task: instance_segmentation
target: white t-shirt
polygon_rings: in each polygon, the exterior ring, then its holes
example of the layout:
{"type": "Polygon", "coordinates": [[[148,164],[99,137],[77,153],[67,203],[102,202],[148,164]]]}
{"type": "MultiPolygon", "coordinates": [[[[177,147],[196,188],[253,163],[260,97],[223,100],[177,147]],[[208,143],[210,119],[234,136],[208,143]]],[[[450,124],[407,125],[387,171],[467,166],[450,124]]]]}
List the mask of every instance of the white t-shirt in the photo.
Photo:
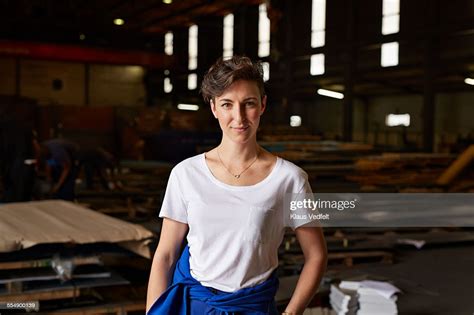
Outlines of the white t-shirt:
{"type": "MultiPolygon", "coordinates": [[[[254,286],[265,281],[278,266],[278,249],[283,239],[285,226],[284,213],[284,202],[285,194],[294,193],[311,193],[307,175],[301,168],[286,160],[278,158],[270,174],[257,184],[249,186],[234,186],[223,183],[214,177],[207,165],[204,153],[182,161],[172,169],[159,217],[166,217],[189,225],[189,231],[187,237],[190,253],[190,274],[204,286],[232,293],[242,288],[254,286]]],[[[293,230],[306,222],[291,220],[289,225],[293,230]]]]}

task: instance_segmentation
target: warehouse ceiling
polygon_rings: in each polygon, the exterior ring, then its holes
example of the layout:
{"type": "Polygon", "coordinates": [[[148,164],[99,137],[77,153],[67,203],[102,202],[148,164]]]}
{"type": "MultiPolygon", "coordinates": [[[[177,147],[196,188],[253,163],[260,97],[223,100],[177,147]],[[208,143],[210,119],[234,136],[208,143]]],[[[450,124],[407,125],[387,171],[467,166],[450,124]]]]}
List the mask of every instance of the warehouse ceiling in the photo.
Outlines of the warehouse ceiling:
{"type": "MultiPolygon", "coordinates": [[[[403,16],[403,22],[406,27],[400,34],[387,36],[400,42],[401,62],[398,67],[380,68],[380,44],[388,40],[381,36],[372,38],[370,34],[366,36],[364,25],[358,32],[359,46],[351,50],[338,26],[347,24],[347,15],[340,7],[342,0],[338,2],[327,2],[334,6],[332,16],[334,20],[328,30],[328,38],[344,38],[340,41],[332,40],[329,46],[321,50],[301,50],[292,61],[292,78],[276,77],[274,72],[272,83],[277,91],[284,91],[283,86],[289,86],[287,93],[313,98],[316,86],[342,91],[346,89],[348,83],[352,80],[355,94],[363,96],[391,94],[423,93],[428,89],[439,91],[471,91],[473,87],[464,83],[465,78],[474,76],[474,33],[473,6],[467,8],[464,1],[456,1],[450,4],[439,1],[440,10],[450,12],[439,26],[433,27],[437,23],[424,25],[418,22],[421,18],[412,12],[422,12],[427,2],[410,2],[410,7],[403,16]],[[308,76],[308,66],[311,55],[320,52],[327,54],[326,73],[322,76],[308,76]],[[355,50],[359,53],[352,63],[358,65],[351,72],[347,72],[355,50]],[[435,38],[434,48],[430,49],[430,38],[435,38]]],[[[94,47],[107,47],[115,49],[137,49],[163,53],[163,33],[201,21],[208,16],[222,16],[244,6],[257,5],[265,0],[173,0],[171,4],[164,3],[172,0],[35,0],[0,0],[0,39],[86,45],[94,47]],[[124,19],[124,25],[113,24],[116,18],[124,19]]],[[[285,59],[278,60],[278,50],[285,46],[274,45],[271,59],[274,63],[285,63],[285,59]]],[[[371,14],[372,10],[358,10],[359,20],[364,20],[365,11],[371,14]]],[[[285,10],[285,1],[275,1],[285,10]]],[[[374,29],[379,28],[378,24],[369,26],[374,29]]]]}
{"type": "Polygon", "coordinates": [[[121,48],[158,49],[162,50],[162,43],[154,43],[156,35],[177,27],[191,25],[204,16],[215,15],[224,15],[231,12],[240,6],[258,4],[262,0],[173,0],[142,0],[138,1],[122,0],[47,0],[41,1],[19,0],[0,0],[0,38],[7,39],[45,41],[60,43],[80,43],[121,48]],[[114,25],[115,18],[124,20],[124,25],[114,25]]]}

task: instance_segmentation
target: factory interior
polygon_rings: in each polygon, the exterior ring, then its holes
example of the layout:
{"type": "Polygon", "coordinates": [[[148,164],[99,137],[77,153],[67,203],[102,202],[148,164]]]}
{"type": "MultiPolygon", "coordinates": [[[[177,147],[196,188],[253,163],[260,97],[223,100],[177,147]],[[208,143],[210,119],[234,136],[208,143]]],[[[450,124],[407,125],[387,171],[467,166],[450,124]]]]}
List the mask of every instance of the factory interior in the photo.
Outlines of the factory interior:
{"type": "MultiPolygon", "coordinates": [[[[342,194],[380,198],[377,208],[368,214],[365,223],[322,225],[327,251],[327,264],[318,289],[300,315],[387,314],[418,315],[473,315],[474,309],[474,0],[457,0],[145,0],[135,1],[113,0],[0,0],[0,314],[27,312],[45,314],[145,314],[148,281],[163,222],[159,214],[172,169],[186,159],[208,152],[220,144],[223,137],[221,127],[199,89],[209,68],[221,57],[246,56],[262,65],[267,107],[260,119],[256,138],[261,148],[300,167],[306,174],[313,193],[331,196],[342,194]],[[409,204],[410,196],[440,201],[436,211],[427,206],[409,204]],[[22,304],[22,309],[9,308],[13,302],[22,304]]],[[[279,313],[286,312],[306,259],[295,230],[286,226],[278,252],[276,307],[279,313]]]]}

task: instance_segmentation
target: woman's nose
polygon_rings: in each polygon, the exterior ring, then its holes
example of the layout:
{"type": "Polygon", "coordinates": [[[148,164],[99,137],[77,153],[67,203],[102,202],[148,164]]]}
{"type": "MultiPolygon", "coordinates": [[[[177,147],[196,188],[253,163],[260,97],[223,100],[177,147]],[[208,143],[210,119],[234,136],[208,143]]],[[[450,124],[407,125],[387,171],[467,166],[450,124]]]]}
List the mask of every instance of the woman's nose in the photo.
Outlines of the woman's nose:
{"type": "Polygon", "coordinates": [[[240,123],[240,122],[245,121],[246,115],[245,111],[245,107],[246,106],[238,104],[240,105],[236,106],[235,105],[234,115],[234,119],[240,123]]]}

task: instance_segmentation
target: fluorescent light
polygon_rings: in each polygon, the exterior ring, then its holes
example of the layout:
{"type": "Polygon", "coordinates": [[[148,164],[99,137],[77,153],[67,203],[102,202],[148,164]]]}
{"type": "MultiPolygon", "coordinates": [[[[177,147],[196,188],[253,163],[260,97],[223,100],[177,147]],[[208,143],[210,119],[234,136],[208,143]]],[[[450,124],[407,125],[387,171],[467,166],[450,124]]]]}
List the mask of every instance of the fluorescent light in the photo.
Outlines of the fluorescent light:
{"type": "Polygon", "coordinates": [[[339,92],[332,91],[324,89],[318,89],[317,92],[320,96],[321,95],[338,99],[342,99],[344,98],[344,94],[339,92]]]}
{"type": "Polygon", "coordinates": [[[386,116],[385,124],[390,127],[401,126],[406,126],[406,127],[410,126],[410,115],[408,114],[390,114],[386,116]]]}
{"type": "Polygon", "coordinates": [[[474,85],[474,79],[472,78],[466,78],[464,81],[465,83],[470,85],[474,85]]]}
{"type": "Polygon", "coordinates": [[[172,0],[163,0],[162,2],[165,4],[171,4],[172,2],[172,0]]]}
{"type": "Polygon", "coordinates": [[[199,108],[199,106],[194,104],[178,104],[177,107],[178,109],[183,110],[197,111],[199,108]]]}
{"type": "Polygon", "coordinates": [[[24,164],[27,165],[32,165],[37,163],[37,160],[35,159],[26,159],[25,161],[24,159],[24,164]]]}
{"type": "Polygon", "coordinates": [[[115,25],[119,25],[119,26],[124,24],[125,23],[123,19],[119,18],[114,19],[113,21],[115,25]]]}
{"type": "Polygon", "coordinates": [[[297,127],[301,126],[301,121],[302,123],[301,116],[295,115],[292,116],[290,116],[290,126],[293,127],[297,127]]]}

